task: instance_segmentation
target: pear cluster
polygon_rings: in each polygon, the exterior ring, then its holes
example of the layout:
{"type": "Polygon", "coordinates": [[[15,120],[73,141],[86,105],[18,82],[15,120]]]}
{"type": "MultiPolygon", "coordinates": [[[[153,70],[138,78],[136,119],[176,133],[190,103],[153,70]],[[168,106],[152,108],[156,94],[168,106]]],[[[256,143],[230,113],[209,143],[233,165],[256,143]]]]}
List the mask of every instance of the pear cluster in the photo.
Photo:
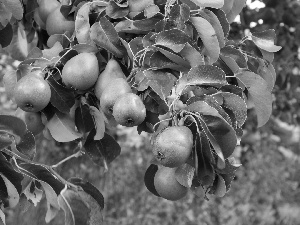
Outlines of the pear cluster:
{"type": "Polygon", "coordinates": [[[176,179],[176,170],[185,163],[186,163],[190,156],[192,151],[193,145],[193,135],[191,131],[188,127],[184,126],[172,126],[164,129],[159,132],[153,136],[152,142],[152,150],[156,160],[161,165],[154,177],[154,185],[155,189],[160,196],[166,199],[174,201],[178,200],[184,197],[188,193],[188,188],[180,184],[176,179]]]}
{"type": "Polygon", "coordinates": [[[69,32],[69,35],[73,33],[75,29],[75,22],[73,17],[71,16],[66,18],[61,12],[61,9],[62,5],[59,1],[55,0],[37,0],[38,6],[35,10],[34,13],[34,19],[41,29],[43,29],[47,31],[48,35],[59,34],[64,34],[65,32],[69,32]]]}
{"type": "Polygon", "coordinates": [[[137,126],[143,122],[146,116],[146,109],[140,97],[132,92],[132,90],[130,86],[126,80],[121,68],[117,61],[113,59],[110,59],[107,64],[105,69],[100,75],[95,85],[94,91],[96,96],[100,101],[100,106],[102,110],[108,119],[113,120],[118,124],[129,127],[137,126]]]}

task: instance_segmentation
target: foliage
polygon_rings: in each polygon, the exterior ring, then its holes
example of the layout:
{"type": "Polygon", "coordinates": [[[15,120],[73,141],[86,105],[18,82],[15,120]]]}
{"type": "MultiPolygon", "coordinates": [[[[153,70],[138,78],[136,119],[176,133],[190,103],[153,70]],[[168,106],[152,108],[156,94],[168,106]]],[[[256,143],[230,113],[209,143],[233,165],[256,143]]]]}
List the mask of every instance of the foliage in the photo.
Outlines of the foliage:
{"type": "MultiPolygon", "coordinates": [[[[102,224],[102,210],[104,206],[104,199],[101,193],[90,183],[77,178],[63,179],[54,168],[71,158],[87,153],[93,162],[107,169],[109,164],[120,154],[120,146],[107,131],[111,125],[108,116],[103,113],[93,87],[83,91],[65,85],[60,77],[65,64],[76,55],[87,52],[97,56],[100,71],[104,70],[108,61],[113,57],[120,64],[133,91],[142,99],[147,111],[145,121],[136,127],[140,133],[144,131],[155,135],[168,126],[186,125],[192,131],[194,144],[191,156],[176,172],[176,179],[180,184],[184,184],[197,195],[202,192],[205,199],[208,193],[222,198],[230,187],[236,170],[239,166],[231,156],[242,136],[242,128],[247,116],[247,106],[254,105],[257,116],[258,126],[263,126],[268,120],[272,111],[272,97],[271,92],[275,83],[275,71],[272,65],[273,54],[281,48],[275,44],[275,31],[271,29],[251,33],[239,40],[228,40],[229,24],[242,9],[245,1],[208,1],[157,1],[138,12],[131,12],[127,2],[112,1],[73,1],[61,7],[61,13],[76,24],[74,33],[54,34],[49,37],[34,18],[34,12],[38,6],[36,1],[28,1],[23,5],[18,1],[5,1],[0,5],[5,13],[1,17],[0,44],[13,57],[22,61],[16,70],[7,72],[4,78],[4,84],[7,92],[12,89],[22,77],[28,76],[38,68],[51,89],[51,101],[41,112],[46,129],[57,142],[73,142],[77,145],[76,152],[59,163],[51,166],[34,161],[36,151],[35,138],[20,118],[10,115],[0,115],[1,141],[1,163],[3,167],[1,171],[3,194],[1,208],[17,206],[22,193],[33,203],[40,202],[41,188],[45,192],[47,203],[46,222],[50,222],[56,216],[60,208],[64,210],[66,224],[74,224],[82,220],[91,224],[102,224]],[[21,184],[25,175],[32,180],[25,187],[21,184]]],[[[145,183],[149,190],[157,195],[153,182],[156,169],[147,170],[144,178],[145,183]]],[[[154,159],[150,167],[159,167],[158,162],[154,159]]],[[[10,97],[14,100],[14,93],[10,93],[10,97]]],[[[0,218],[5,222],[4,213],[0,218]]]]}

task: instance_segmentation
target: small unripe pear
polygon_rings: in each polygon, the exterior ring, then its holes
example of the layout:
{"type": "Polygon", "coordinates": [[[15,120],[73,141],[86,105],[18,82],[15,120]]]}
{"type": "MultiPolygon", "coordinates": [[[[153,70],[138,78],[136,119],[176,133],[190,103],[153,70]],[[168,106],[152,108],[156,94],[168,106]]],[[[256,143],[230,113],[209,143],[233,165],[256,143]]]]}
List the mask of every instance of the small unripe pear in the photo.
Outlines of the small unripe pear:
{"type": "Polygon", "coordinates": [[[73,87],[79,90],[85,90],[93,86],[97,80],[99,75],[99,69],[97,57],[93,54],[91,53],[80,53],[69,60],[64,66],[62,72],[62,80],[65,85],[69,87],[73,87]]]}
{"type": "Polygon", "coordinates": [[[140,124],[145,120],[146,114],[146,109],[140,97],[133,93],[129,93],[125,94],[117,100],[113,107],[113,115],[116,120],[117,123],[124,126],[131,127],[136,126],[140,124]]]}
{"type": "Polygon", "coordinates": [[[163,166],[170,167],[178,167],[186,162],[190,155],[192,150],[193,144],[193,135],[191,131],[188,127],[184,126],[171,126],[173,127],[168,127],[158,133],[151,142],[152,142],[152,150],[156,158],[163,166]]]}
{"type": "Polygon", "coordinates": [[[118,78],[124,78],[125,80],[125,76],[120,66],[116,60],[114,59],[110,59],[107,64],[105,68],[101,73],[98,78],[97,82],[96,82],[94,91],[97,98],[100,99],[101,95],[103,91],[112,80],[118,78]]]}
{"type": "Polygon", "coordinates": [[[175,201],[185,197],[188,191],[188,188],[180,184],[176,179],[175,173],[177,169],[178,168],[174,168],[162,167],[160,168],[159,168],[154,177],[154,185],[155,189],[160,196],[168,200],[175,201]]]}
{"type": "Polygon", "coordinates": [[[125,79],[121,78],[116,78],[111,82],[109,83],[102,93],[101,97],[100,98],[100,106],[105,114],[108,115],[112,115],[113,111],[113,107],[116,101],[125,94],[127,93],[131,93],[132,92],[131,88],[125,79]]]}

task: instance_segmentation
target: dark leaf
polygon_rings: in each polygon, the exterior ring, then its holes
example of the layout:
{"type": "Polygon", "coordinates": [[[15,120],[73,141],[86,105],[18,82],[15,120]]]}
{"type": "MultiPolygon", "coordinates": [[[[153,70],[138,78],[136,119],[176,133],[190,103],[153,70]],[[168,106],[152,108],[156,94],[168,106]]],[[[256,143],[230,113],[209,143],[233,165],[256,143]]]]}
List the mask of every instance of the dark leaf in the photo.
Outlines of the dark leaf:
{"type": "Polygon", "coordinates": [[[225,57],[229,57],[233,59],[235,61],[239,68],[247,68],[247,63],[246,59],[244,55],[241,51],[234,48],[230,46],[226,46],[221,49],[221,55],[225,57]]]}
{"type": "Polygon", "coordinates": [[[145,185],[149,191],[158,197],[160,197],[160,196],[157,192],[154,185],[154,178],[156,173],[158,169],[158,166],[154,164],[151,164],[147,169],[145,173],[144,180],[145,185]]]}
{"type": "Polygon", "coordinates": [[[129,12],[129,8],[127,4],[123,5],[119,4],[112,0],[110,0],[107,7],[106,8],[106,13],[109,17],[114,19],[121,18],[125,17],[129,12]]]}
{"type": "Polygon", "coordinates": [[[94,128],[94,123],[92,115],[91,115],[89,106],[85,104],[80,104],[75,111],[75,124],[79,132],[84,133],[86,133],[90,131],[94,128]]]}
{"type": "MultiPolygon", "coordinates": [[[[0,115],[0,131],[4,131],[10,133],[11,135],[15,135],[21,137],[25,135],[27,131],[26,125],[23,120],[15,116],[7,115],[0,115]]],[[[16,140],[18,144],[18,142],[20,141],[16,140]]]]}
{"type": "Polygon", "coordinates": [[[153,113],[159,114],[162,115],[168,112],[169,110],[168,106],[165,101],[160,98],[160,96],[153,91],[147,90],[144,95],[144,103],[147,110],[153,113]]]}
{"type": "Polygon", "coordinates": [[[192,181],[194,177],[195,169],[195,168],[190,165],[186,163],[177,168],[175,172],[175,176],[177,181],[182,185],[188,188],[190,188],[192,185],[192,181]]]}
{"type": "Polygon", "coordinates": [[[226,15],[223,10],[219,9],[210,8],[209,10],[213,12],[218,18],[219,22],[220,21],[224,34],[225,37],[227,37],[229,33],[230,27],[229,23],[226,17],[226,15]]]}
{"type": "Polygon", "coordinates": [[[0,30],[0,45],[2,48],[6,47],[11,43],[13,36],[13,31],[12,27],[10,23],[8,23],[5,27],[5,28],[0,30]]]}
{"type": "Polygon", "coordinates": [[[152,133],[154,132],[154,128],[153,126],[160,121],[158,117],[158,114],[151,112],[147,110],[146,113],[146,117],[144,121],[142,123],[137,126],[137,130],[140,135],[142,131],[144,131],[148,133],[152,133]]]}
{"type": "Polygon", "coordinates": [[[250,36],[252,40],[259,48],[269,52],[276,52],[278,51],[283,47],[275,45],[274,42],[276,37],[275,30],[271,29],[268,30],[265,30],[261,32],[256,32],[251,34],[251,36],[250,36]]]}
{"type": "Polygon", "coordinates": [[[50,76],[47,80],[50,86],[51,90],[51,97],[50,101],[53,106],[57,108],[60,112],[65,113],[69,113],[70,109],[75,103],[75,95],[73,91],[59,84],[53,77],[54,76],[50,76]]]}
{"type": "Polygon", "coordinates": [[[35,137],[28,129],[26,132],[21,138],[20,142],[16,144],[16,147],[18,151],[25,155],[30,159],[32,160],[34,157],[36,153],[36,148],[35,137]]]}
{"type": "Polygon", "coordinates": [[[105,166],[105,163],[109,164],[111,162],[120,154],[121,150],[121,149],[119,145],[114,139],[114,138],[109,135],[106,132],[104,136],[101,140],[94,140],[94,137],[96,133],[96,129],[93,129],[89,134],[86,141],[84,145],[85,149],[85,150],[93,161],[95,163],[101,166],[105,166]]]}

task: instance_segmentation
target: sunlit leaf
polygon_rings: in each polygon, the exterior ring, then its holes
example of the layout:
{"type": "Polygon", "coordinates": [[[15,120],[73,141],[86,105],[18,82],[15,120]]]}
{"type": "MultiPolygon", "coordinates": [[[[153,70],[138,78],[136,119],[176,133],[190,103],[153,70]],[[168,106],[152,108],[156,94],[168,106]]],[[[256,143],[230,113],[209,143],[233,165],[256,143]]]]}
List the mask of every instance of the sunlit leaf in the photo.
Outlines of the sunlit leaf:
{"type": "Polygon", "coordinates": [[[196,67],[200,65],[205,65],[203,55],[197,50],[188,43],[187,42],[183,49],[179,52],[180,55],[189,62],[191,67],[196,67]]]}
{"type": "Polygon", "coordinates": [[[276,52],[278,51],[283,47],[275,45],[274,42],[276,37],[275,30],[271,29],[260,32],[256,32],[251,34],[251,40],[260,48],[266,51],[271,52],[276,52]]]}
{"type": "Polygon", "coordinates": [[[78,43],[84,43],[88,44],[93,42],[92,41],[90,37],[90,29],[89,16],[91,3],[89,2],[86,3],[80,7],[77,13],[75,21],[75,33],[78,43]]]}
{"type": "Polygon", "coordinates": [[[182,185],[189,188],[192,186],[192,181],[194,176],[195,168],[190,165],[186,163],[177,168],[175,172],[175,177],[178,182],[182,185]]]}
{"type": "Polygon", "coordinates": [[[145,185],[149,191],[158,197],[160,197],[160,196],[157,192],[154,185],[154,178],[156,173],[158,169],[158,166],[154,164],[151,164],[147,169],[144,176],[144,181],[145,185]]]}
{"type": "Polygon", "coordinates": [[[129,9],[128,4],[121,4],[114,2],[116,1],[110,0],[107,7],[106,8],[106,12],[107,16],[114,19],[121,18],[125,17],[129,12],[129,9]]]}
{"type": "MultiPolygon", "coordinates": [[[[13,208],[14,207],[18,204],[20,197],[18,192],[16,188],[10,181],[7,177],[0,173],[0,175],[4,182],[6,186],[7,192],[7,198],[6,200],[8,204],[7,203],[7,207],[13,208]]],[[[1,201],[4,201],[2,198],[1,201]]]]}
{"type": "MultiPolygon", "coordinates": [[[[232,4],[232,6],[229,11],[229,12],[226,13],[227,17],[229,23],[232,23],[236,17],[236,16],[240,14],[243,8],[246,4],[246,1],[248,0],[234,0],[232,4]]],[[[231,3],[230,1],[228,5],[231,5],[231,3]]]]}
{"type": "Polygon", "coordinates": [[[36,208],[37,204],[37,202],[38,204],[41,200],[43,196],[43,191],[36,186],[34,181],[32,180],[23,191],[27,199],[31,201],[36,208]]]}
{"type": "Polygon", "coordinates": [[[224,3],[224,0],[190,0],[193,2],[197,5],[201,7],[206,7],[219,8],[223,7],[224,3]]]}
{"type": "Polygon", "coordinates": [[[94,140],[99,140],[103,138],[105,134],[105,117],[104,113],[100,110],[99,110],[95,107],[91,106],[89,107],[90,113],[90,115],[91,113],[94,124],[95,129],[96,127],[96,133],[94,137],[94,140]]]}

